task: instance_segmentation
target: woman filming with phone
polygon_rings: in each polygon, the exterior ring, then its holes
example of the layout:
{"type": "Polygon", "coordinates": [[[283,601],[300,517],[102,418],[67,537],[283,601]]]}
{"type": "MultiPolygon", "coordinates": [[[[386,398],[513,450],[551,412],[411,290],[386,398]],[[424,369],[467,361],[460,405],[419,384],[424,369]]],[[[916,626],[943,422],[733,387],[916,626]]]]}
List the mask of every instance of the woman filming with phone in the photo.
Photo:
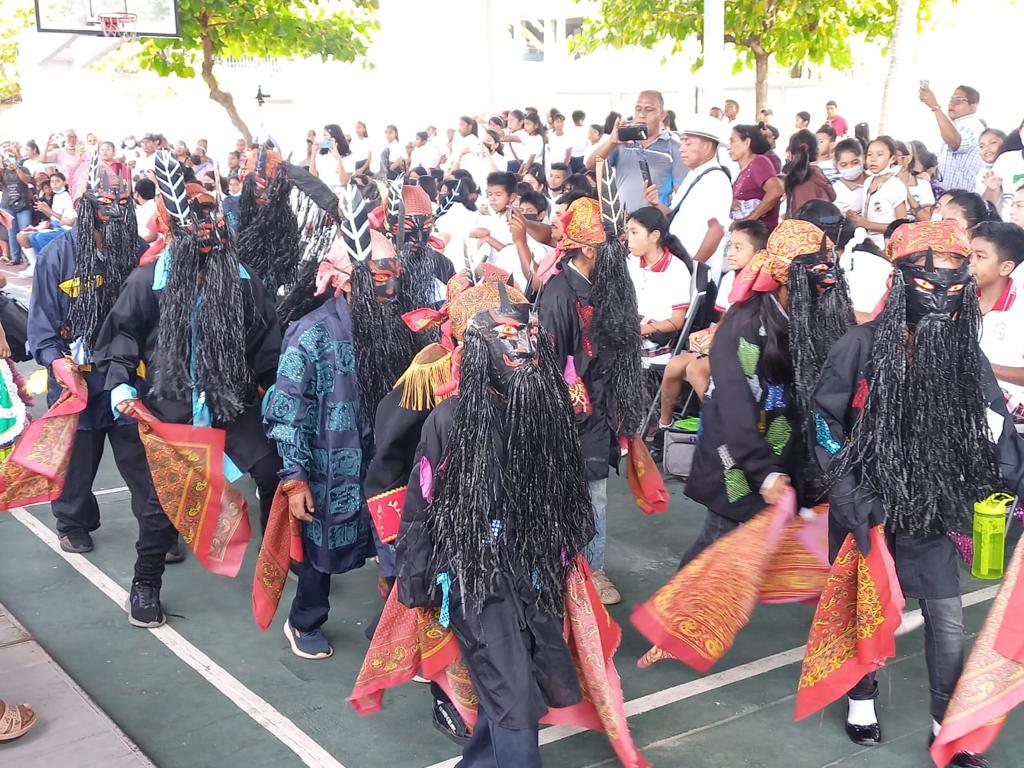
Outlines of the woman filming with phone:
{"type": "Polygon", "coordinates": [[[339,124],[328,124],[324,126],[318,149],[310,154],[309,171],[330,186],[347,186],[352,176],[345,168],[343,159],[352,153],[339,124]]]}

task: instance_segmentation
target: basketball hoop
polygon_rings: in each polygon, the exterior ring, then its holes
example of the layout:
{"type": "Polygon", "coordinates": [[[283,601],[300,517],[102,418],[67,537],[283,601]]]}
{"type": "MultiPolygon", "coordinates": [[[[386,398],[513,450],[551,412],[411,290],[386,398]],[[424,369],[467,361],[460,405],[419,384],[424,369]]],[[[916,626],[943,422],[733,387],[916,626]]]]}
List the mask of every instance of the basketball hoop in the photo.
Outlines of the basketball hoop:
{"type": "Polygon", "coordinates": [[[137,14],[126,12],[109,12],[98,14],[99,26],[104,37],[117,37],[126,42],[134,41],[137,37],[137,14]]]}

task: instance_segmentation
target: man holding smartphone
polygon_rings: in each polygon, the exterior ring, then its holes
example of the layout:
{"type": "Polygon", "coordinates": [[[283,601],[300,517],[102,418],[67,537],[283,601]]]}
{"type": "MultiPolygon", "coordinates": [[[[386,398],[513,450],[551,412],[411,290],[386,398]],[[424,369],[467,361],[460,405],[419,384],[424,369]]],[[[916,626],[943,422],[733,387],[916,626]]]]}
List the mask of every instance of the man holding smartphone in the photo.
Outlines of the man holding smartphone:
{"type": "Polygon", "coordinates": [[[598,147],[585,162],[588,169],[596,168],[598,158],[605,158],[616,171],[616,182],[625,211],[631,212],[648,205],[645,195],[645,185],[651,184],[662,193],[663,203],[667,205],[674,190],[685,177],[687,170],[680,158],[680,144],[664,126],[665,112],[663,96],[656,90],[645,90],[638,95],[632,122],[626,123],[616,122],[608,141],[598,147]]]}

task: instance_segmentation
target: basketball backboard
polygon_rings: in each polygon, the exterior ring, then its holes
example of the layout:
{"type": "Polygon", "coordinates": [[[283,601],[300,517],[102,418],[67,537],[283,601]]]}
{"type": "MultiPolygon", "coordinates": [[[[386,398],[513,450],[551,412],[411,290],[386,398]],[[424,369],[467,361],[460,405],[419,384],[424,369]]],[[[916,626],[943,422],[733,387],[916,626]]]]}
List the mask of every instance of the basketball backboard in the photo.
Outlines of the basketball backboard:
{"type": "Polygon", "coordinates": [[[179,37],[177,0],[34,0],[37,31],[44,32],[99,36],[110,33],[109,24],[105,33],[102,17],[106,14],[121,14],[128,18],[134,13],[134,36],[151,37],[179,37]]]}

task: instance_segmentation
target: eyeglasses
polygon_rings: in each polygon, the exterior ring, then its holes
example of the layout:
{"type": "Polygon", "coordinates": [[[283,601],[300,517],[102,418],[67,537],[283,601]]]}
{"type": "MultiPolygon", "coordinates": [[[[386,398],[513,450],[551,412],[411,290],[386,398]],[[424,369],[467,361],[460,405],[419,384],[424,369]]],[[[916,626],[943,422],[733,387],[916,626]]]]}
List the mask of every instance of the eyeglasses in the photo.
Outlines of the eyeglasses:
{"type": "Polygon", "coordinates": [[[968,98],[955,96],[950,98],[949,103],[951,104],[964,103],[968,103],[968,98]]]}

